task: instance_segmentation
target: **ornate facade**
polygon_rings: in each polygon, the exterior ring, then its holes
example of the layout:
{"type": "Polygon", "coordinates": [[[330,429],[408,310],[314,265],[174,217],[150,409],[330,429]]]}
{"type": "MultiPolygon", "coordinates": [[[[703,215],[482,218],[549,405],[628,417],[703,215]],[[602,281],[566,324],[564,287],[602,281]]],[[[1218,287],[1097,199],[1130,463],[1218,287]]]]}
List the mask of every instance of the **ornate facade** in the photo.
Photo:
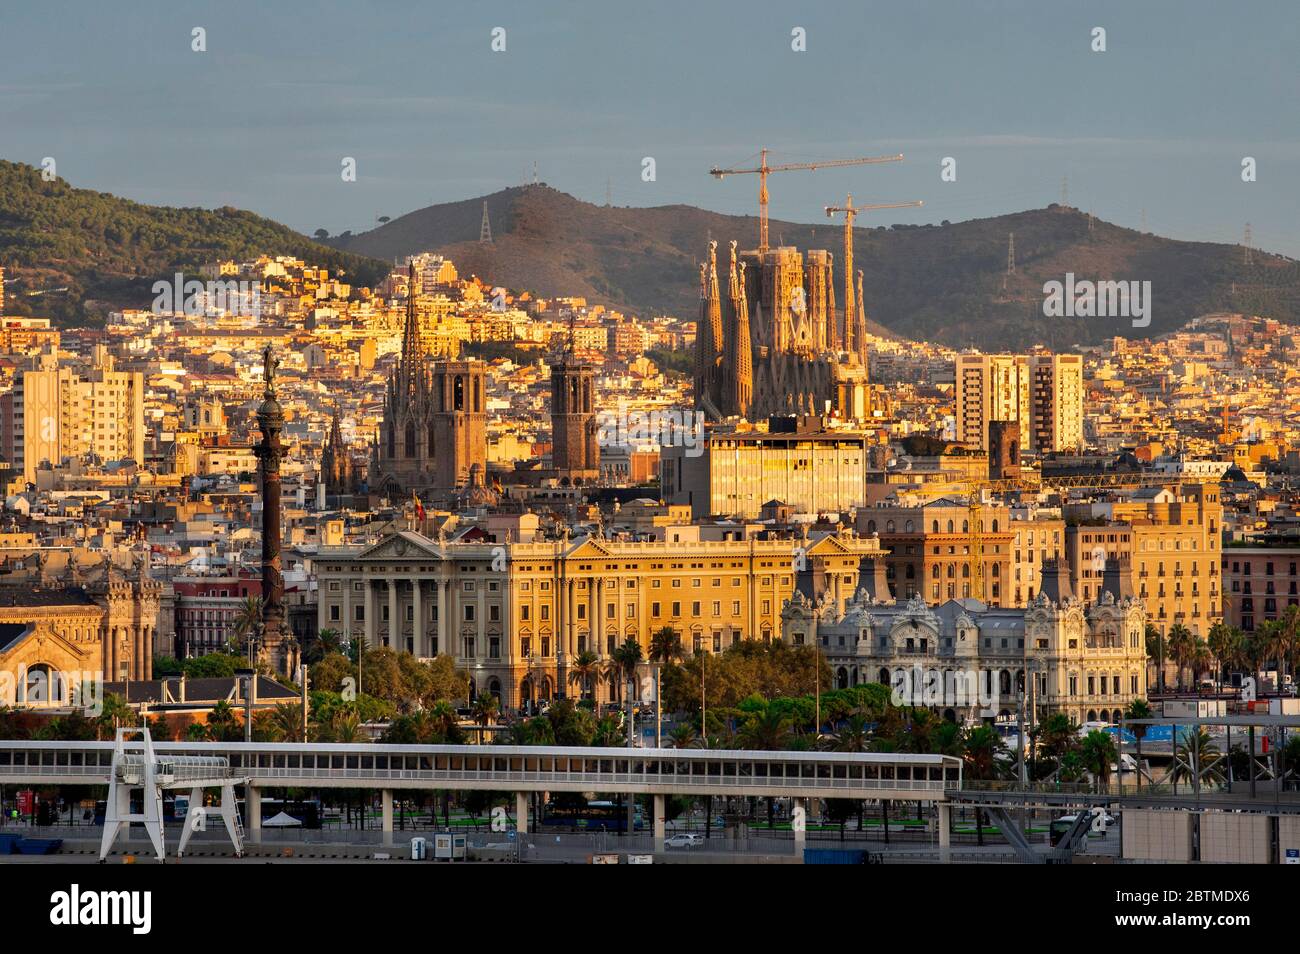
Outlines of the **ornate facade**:
{"type": "MultiPolygon", "coordinates": [[[[388,382],[379,440],[375,450],[373,486],[388,493],[425,492],[445,496],[467,487],[474,465],[486,472],[486,367],[481,361],[430,361],[416,309],[415,295],[409,289],[401,355],[388,382]]],[[[413,264],[408,280],[412,291],[416,283],[413,264]]]]}
{"type": "Polygon", "coordinates": [[[842,610],[828,600],[814,601],[797,592],[782,611],[782,638],[796,646],[816,642],[827,656],[839,688],[872,681],[889,685],[909,704],[924,705],[958,721],[1016,717],[1021,692],[1027,693],[1026,707],[1040,718],[1061,711],[1075,721],[1116,721],[1129,702],[1146,696],[1145,610],[1140,600],[1106,592],[1096,602],[1086,603],[1067,596],[1057,602],[1042,592],[1023,609],[993,607],[974,599],[951,600],[932,607],[918,596],[904,602],[881,602],[860,591],[842,610]]]}
{"type": "Polygon", "coordinates": [[[151,678],[162,585],[149,576],[146,556],[122,553],[116,561],[108,555],[81,550],[35,550],[0,560],[0,675],[15,691],[15,701],[22,705],[25,695],[33,705],[43,701],[31,698],[23,673],[43,672],[46,687],[52,675],[90,674],[110,683],[151,678]]]}
{"type": "Polygon", "coordinates": [[[848,418],[864,417],[868,413],[865,359],[857,352],[838,351],[842,336],[837,325],[830,253],[819,250],[809,251],[806,265],[797,249],[779,248],[740,254],[732,241],[725,310],[717,270],[716,242],[710,243],[707,261],[700,265],[700,313],[697,329],[694,383],[696,407],[714,421],[732,417],[760,420],[774,415],[819,414],[832,407],[848,418]]]}

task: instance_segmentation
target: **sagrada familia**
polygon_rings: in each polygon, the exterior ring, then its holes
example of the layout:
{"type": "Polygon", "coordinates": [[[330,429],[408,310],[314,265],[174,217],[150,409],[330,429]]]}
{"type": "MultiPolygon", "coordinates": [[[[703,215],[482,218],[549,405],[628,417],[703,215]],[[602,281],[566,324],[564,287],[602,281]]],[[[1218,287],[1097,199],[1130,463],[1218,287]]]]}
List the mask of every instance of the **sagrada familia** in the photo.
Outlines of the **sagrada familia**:
{"type": "Polygon", "coordinates": [[[835,303],[831,254],[823,250],[809,250],[806,261],[796,248],[784,247],[738,253],[736,241],[731,242],[725,306],[718,274],[716,241],[710,242],[707,259],[700,267],[700,311],[697,329],[694,386],[696,405],[713,422],[732,417],[759,420],[774,415],[839,413],[846,418],[861,418],[868,412],[865,324],[860,271],[858,275],[856,301],[846,302],[842,327],[835,303]]]}

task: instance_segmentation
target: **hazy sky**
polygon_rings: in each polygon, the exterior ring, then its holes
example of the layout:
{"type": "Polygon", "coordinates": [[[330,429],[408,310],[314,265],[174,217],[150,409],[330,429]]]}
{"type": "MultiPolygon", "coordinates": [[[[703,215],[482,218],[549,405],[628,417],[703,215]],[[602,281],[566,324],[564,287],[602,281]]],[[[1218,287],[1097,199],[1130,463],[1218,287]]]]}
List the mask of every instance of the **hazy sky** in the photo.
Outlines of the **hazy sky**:
{"type": "Polygon", "coordinates": [[[766,145],[778,162],[904,152],[905,163],[771,177],[773,217],[823,221],[822,207],[851,191],[859,203],[923,199],[924,209],[881,212],[875,223],[963,220],[1058,202],[1065,175],[1071,204],[1123,224],[1173,237],[1236,242],[1249,220],[1257,246],[1300,257],[1299,4],[1280,2],[853,2],[481,2],[70,2],[44,1],[0,6],[0,157],[35,164],[50,155],[69,182],[152,203],[244,207],[306,231],[368,228],[377,217],[494,191],[532,176],[584,199],[604,203],[607,179],[617,205],[688,203],[739,214],[756,211],[756,177],[711,178],[711,165],[748,165],[766,145]],[[1242,157],[1257,159],[1258,182],[1242,183],[1242,157]],[[957,182],[940,182],[940,161],[957,159],[957,182]],[[357,159],[357,182],[341,181],[342,157],[357,159]],[[191,51],[192,28],[204,27],[208,52],[191,51]],[[1091,30],[1105,27],[1107,52],[1093,52],[1091,30]],[[641,181],[643,157],[655,158],[657,181],[641,181]],[[493,27],[505,28],[506,52],[491,51],[493,27]],[[806,30],[806,53],[791,50],[793,28],[806,30]]]}

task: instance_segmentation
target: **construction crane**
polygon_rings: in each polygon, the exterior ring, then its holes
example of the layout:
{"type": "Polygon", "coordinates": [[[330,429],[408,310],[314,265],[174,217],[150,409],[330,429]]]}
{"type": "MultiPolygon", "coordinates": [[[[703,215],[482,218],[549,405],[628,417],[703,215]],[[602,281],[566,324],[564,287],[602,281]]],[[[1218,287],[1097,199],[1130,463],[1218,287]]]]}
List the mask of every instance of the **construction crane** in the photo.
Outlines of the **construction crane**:
{"type": "Polygon", "coordinates": [[[825,206],[826,217],[832,217],[837,213],[844,213],[844,273],[845,277],[844,338],[846,351],[859,353],[860,358],[866,359],[862,352],[862,342],[865,332],[865,321],[861,333],[855,323],[856,306],[853,285],[853,228],[857,214],[866,211],[923,206],[923,201],[915,201],[854,206],[849,193],[843,206],[825,206]]]}
{"type": "Polygon", "coordinates": [[[832,168],[901,161],[904,155],[883,156],[805,163],[796,163],[769,165],[767,159],[768,151],[765,147],[760,153],[760,164],[754,168],[737,168],[731,169],[713,168],[709,170],[710,174],[719,179],[738,174],[757,174],[759,178],[759,254],[764,254],[768,249],[768,221],[769,195],[767,187],[767,178],[770,173],[801,170],[814,171],[820,168],[832,168]]]}

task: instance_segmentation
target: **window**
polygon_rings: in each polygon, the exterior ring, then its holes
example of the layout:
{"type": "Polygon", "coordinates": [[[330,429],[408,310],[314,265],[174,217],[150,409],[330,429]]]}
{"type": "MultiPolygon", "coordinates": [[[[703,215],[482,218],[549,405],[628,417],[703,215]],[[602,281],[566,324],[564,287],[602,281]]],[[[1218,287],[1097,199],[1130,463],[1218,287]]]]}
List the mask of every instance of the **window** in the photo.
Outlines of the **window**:
{"type": "Polygon", "coordinates": [[[335,622],[340,621],[341,617],[341,609],[336,603],[329,606],[329,620],[335,622]]]}

